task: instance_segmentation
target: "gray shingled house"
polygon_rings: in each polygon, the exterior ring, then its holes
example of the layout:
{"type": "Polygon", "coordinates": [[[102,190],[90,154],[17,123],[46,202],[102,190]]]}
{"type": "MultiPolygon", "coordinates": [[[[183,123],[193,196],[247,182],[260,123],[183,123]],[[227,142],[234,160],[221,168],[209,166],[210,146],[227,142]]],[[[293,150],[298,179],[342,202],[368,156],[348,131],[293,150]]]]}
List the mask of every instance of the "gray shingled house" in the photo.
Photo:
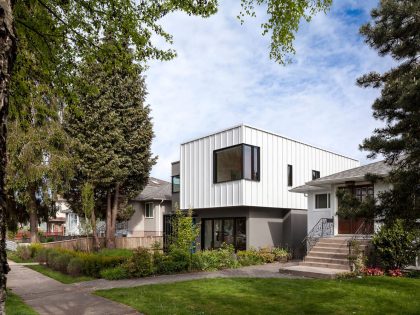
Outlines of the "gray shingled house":
{"type": "Polygon", "coordinates": [[[171,183],[166,181],[151,177],[150,177],[147,185],[141,193],[135,198],[130,201],[136,211],[128,222],[127,231],[127,236],[135,236],[139,237],[144,236],[163,236],[163,216],[170,213],[172,209],[171,200],[171,183]]]}

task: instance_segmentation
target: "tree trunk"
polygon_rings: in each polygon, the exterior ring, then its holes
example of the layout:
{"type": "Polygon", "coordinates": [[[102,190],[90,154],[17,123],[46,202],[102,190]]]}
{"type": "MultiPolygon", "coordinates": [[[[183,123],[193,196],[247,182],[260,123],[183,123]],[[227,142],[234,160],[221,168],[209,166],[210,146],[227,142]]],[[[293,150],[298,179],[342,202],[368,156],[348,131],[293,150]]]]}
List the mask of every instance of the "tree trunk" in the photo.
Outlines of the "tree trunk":
{"type": "Polygon", "coordinates": [[[93,249],[94,251],[98,251],[100,248],[99,240],[98,237],[96,229],[96,219],[95,212],[96,211],[92,210],[91,215],[91,221],[93,240],[93,249]]]}
{"type": "Polygon", "coordinates": [[[111,193],[112,192],[108,191],[107,196],[107,203],[106,222],[106,244],[107,248],[115,248],[113,247],[112,228],[112,210],[111,193]]]}
{"type": "Polygon", "coordinates": [[[32,188],[29,189],[30,193],[30,199],[28,205],[30,221],[30,242],[33,243],[37,243],[39,242],[38,231],[38,217],[37,212],[36,193],[36,189],[32,187],[32,188]]]}
{"type": "Polygon", "coordinates": [[[16,52],[16,41],[13,22],[13,9],[11,0],[0,0],[0,314],[5,314],[6,284],[7,279],[6,276],[9,270],[9,266],[7,262],[5,239],[6,239],[6,213],[5,190],[6,151],[6,144],[7,130],[6,126],[8,110],[9,84],[13,65],[15,60],[16,52]]]}
{"type": "Polygon", "coordinates": [[[109,245],[107,244],[108,249],[109,248],[115,248],[116,246],[115,242],[116,222],[117,215],[118,211],[119,199],[119,190],[120,184],[116,184],[115,189],[113,202],[111,211],[110,230],[109,241],[110,239],[109,245]]]}

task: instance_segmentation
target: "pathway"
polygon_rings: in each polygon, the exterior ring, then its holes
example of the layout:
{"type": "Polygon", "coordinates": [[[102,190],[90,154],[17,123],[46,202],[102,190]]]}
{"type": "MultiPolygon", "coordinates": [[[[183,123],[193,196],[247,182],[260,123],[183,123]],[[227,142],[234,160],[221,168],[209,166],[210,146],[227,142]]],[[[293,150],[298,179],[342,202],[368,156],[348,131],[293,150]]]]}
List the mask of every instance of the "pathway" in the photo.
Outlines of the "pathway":
{"type": "Polygon", "coordinates": [[[93,314],[110,315],[123,315],[140,314],[127,306],[91,294],[94,290],[128,287],[133,287],[152,284],[169,283],[183,281],[202,279],[234,277],[275,278],[300,278],[296,276],[279,273],[280,263],[275,263],[258,266],[254,266],[211,272],[200,272],[158,276],[136,279],[132,279],[113,281],[102,279],[95,280],[66,285],[59,282],[14,262],[9,262],[11,267],[11,271],[8,276],[8,286],[15,293],[22,297],[24,301],[42,315],[89,315],[93,314]]]}

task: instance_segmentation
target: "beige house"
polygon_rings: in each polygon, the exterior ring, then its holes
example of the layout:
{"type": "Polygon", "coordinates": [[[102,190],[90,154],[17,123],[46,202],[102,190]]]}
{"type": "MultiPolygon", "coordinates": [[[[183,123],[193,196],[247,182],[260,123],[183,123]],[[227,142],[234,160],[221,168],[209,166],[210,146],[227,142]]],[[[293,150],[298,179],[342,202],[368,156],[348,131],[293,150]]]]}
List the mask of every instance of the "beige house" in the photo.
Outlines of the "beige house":
{"type": "Polygon", "coordinates": [[[144,189],[137,197],[130,201],[134,208],[135,212],[127,224],[127,236],[139,237],[148,236],[163,236],[163,218],[165,214],[170,214],[172,210],[171,193],[171,183],[166,181],[151,177],[150,176],[148,184],[144,189]]]}

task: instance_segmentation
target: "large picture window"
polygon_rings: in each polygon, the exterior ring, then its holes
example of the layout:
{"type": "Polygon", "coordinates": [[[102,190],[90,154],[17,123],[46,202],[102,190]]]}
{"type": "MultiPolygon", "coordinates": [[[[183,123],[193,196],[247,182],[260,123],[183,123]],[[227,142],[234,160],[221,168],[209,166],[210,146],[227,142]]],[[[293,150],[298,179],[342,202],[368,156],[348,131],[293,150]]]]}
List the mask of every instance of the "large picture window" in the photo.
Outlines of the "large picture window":
{"type": "Polygon", "coordinates": [[[258,181],[260,180],[260,147],[242,144],[214,151],[213,161],[214,171],[214,182],[218,183],[243,179],[258,181]]]}
{"type": "Polygon", "coordinates": [[[211,219],[203,219],[201,225],[201,238],[202,236],[201,244],[203,250],[216,249],[221,247],[225,244],[229,245],[233,245],[236,250],[246,250],[246,218],[213,218],[211,219]]]}

